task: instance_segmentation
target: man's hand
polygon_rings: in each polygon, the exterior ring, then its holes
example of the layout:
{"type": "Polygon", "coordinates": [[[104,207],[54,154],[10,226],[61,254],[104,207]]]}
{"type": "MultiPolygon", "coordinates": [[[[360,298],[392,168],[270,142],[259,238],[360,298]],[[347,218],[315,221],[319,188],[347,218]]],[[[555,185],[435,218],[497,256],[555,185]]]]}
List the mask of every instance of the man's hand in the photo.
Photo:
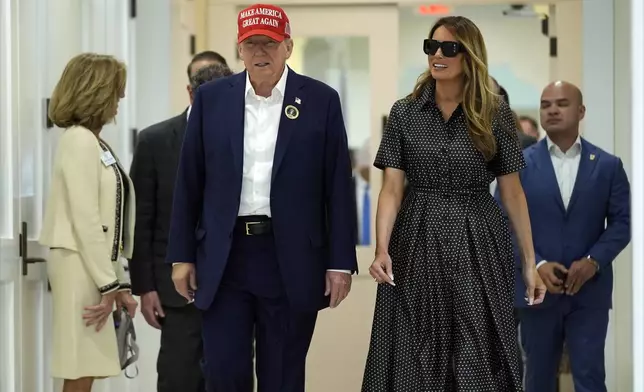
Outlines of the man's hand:
{"type": "Polygon", "coordinates": [[[141,296],[141,311],[147,323],[154,328],[158,329],[162,328],[159,318],[164,318],[165,316],[158,294],[155,290],[150,292],[146,293],[141,296]]]}
{"type": "Polygon", "coordinates": [[[333,308],[337,307],[348,295],[351,289],[352,277],[350,273],[331,271],[326,271],[326,283],[325,296],[330,296],[330,307],[333,308]]]}
{"type": "Polygon", "coordinates": [[[537,270],[540,276],[547,288],[548,292],[555,294],[562,294],[564,291],[564,279],[562,279],[557,275],[564,276],[568,273],[568,270],[561,264],[557,262],[547,262],[541,265],[537,270]]]}
{"type": "Polygon", "coordinates": [[[595,275],[597,271],[597,264],[594,260],[587,258],[583,258],[572,263],[568,273],[567,279],[565,283],[565,290],[567,295],[575,295],[587,281],[595,275]]]}
{"type": "Polygon", "coordinates": [[[194,264],[190,263],[174,263],[172,271],[172,278],[176,291],[190,303],[194,301],[194,292],[197,288],[195,270],[194,264]]]}

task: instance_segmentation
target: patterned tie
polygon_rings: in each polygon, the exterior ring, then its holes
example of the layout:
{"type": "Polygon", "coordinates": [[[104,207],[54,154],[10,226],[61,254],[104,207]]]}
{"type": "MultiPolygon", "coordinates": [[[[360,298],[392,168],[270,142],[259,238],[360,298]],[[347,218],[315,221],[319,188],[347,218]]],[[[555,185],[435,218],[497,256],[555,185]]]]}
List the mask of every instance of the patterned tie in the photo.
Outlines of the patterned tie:
{"type": "Polygon", "coordinates": [[[362,216],[362,238],[361,245],[370,245],[370,203],[369,184],[366,184],[363,195],[362,216]]]}

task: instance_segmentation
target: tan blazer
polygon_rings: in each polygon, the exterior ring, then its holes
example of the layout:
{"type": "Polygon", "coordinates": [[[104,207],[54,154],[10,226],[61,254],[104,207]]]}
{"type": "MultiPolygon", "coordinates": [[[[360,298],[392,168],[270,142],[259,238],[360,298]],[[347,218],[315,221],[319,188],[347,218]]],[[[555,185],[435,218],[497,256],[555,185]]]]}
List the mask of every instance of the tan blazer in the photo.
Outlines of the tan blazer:
{"type": "Polygon", "coordinates": [[[47,202],[42,230],[40,234],[40,243],[51,248],[63,248],[78,252],[86,266],[89,274],[99,290],[103,293],[119,288],[129,288],[129,282],[126,278],[119,257],[131,258],[135,220],[135,196],[133,184],[118,160],[112,162],[106,158],[105,150],[110,151],[107,145],[86,128],[76,126],[65,130],[60,138],[54,162],[50,190],[47,202]],[[128,189],[126,201],[124,195],[126,184],[128,189]]]}

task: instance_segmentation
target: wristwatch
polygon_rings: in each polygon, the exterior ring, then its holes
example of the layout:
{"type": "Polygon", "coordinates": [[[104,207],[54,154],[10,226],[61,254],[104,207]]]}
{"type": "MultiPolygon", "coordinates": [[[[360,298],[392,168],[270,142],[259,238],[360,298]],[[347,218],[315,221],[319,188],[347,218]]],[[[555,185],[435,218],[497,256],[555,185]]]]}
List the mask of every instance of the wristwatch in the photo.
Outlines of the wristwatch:
{"type": "Polygon", "coordinates": [[[589,254],[586,259],[594,266],[595,266],[596,270],[599,271],[600,267],[597,261],[593,259],[589,254]]]}

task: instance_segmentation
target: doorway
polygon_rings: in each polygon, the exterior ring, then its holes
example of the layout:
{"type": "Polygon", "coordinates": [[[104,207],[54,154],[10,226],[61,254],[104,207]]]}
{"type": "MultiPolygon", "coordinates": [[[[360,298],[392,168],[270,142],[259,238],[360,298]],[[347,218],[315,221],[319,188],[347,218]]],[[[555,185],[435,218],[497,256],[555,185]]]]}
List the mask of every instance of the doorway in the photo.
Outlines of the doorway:
{"type": "Polygon", "coordinates": [[[44,250],[37,243],[42,215],[45,182],[44,169],[47,155],[45,125],[44,77],[41,67],[45,63],[47,28],[47,9],[37,0],[0,0],[0,83],[3,87],[0,92],[0,199],[2,214],[0,218],[0,312],[2,321],[0,331],[0,391],[51,391],[53,384],[48,376],[49,308],[48,289],[44,264],[44,250]]]}

